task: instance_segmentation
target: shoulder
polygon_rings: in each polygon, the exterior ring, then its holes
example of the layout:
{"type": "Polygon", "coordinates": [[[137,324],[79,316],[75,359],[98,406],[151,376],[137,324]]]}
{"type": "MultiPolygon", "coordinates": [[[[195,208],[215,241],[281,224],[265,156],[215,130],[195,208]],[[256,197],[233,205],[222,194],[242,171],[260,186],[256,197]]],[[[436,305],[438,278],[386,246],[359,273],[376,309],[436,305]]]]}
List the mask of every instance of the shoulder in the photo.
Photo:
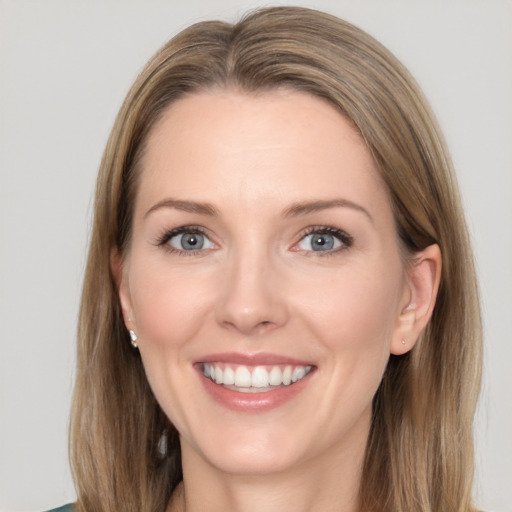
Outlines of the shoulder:
{"type": "Polygon", "coordinates": [[[72,504],[68,504],[48,511],[46,512],[73,512],[74,510],[74,508],[72,504]]]}

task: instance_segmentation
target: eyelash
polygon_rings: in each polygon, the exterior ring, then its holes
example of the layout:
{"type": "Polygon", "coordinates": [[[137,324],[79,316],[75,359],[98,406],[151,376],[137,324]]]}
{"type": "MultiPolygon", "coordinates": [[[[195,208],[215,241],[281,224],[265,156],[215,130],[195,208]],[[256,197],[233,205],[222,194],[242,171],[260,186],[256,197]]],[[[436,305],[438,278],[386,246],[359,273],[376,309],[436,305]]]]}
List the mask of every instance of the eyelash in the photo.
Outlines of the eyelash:
{"type": "MultiPolygon", "coordinates": [[[[340,229],[330,226],[310,226],[301,235],[299,241],[294,244],[295,248],[304,238],[311,234],[327,235],[331,235],[335,237],[341,242],[342,246],[334,250],[320,251],[306,251],[315,256],[325,257],[330,256],[347,249],[353,245],[354,241],[353,237],[344,231],[340,229]]],[[[158,238],[155,245],[164,248],[167,252],[184,256],[192,256],[207,252],[204,250],[190,251],[180,250],[173,247],[168,243],[172,238],[181,234],[201,234],[209,238],[204,229],[199,226],[183,226],[178,228],[166,231],[158,238]]],[[[303,251],[300,249],[296,249],[296,252],[303,251]]]]}
{"type": "MultiPolygon", "coordinates": [[[[293,245],[296,246],[307,236],[311,234],[326,235],[331,235],[337,238],[342,244],[340,248],[326,251],[306,251],[311,255],[319,257],[325,257],[332,256],[351,247],[353,245],[354,241],[353,237],[341,229],[330,226],[310,226],[301,235],[299,241],[293,245]]],[[[297,252],[301,250],[297,248],[297,252]]]]}
{"type": "Polygon", "coordinates": [[[191,256],[198,255],[206,252],[204,250],[190,251],[180,250],[173,247],[168,243],[172,238],[181,234],[201,234],[208,238],[209,238],[205,231],[202,227],[198,226],[183,226],[178,228],[166,231],[157,239],[156,246],[161,247],[168,252],[182,256],[191,256]]]}

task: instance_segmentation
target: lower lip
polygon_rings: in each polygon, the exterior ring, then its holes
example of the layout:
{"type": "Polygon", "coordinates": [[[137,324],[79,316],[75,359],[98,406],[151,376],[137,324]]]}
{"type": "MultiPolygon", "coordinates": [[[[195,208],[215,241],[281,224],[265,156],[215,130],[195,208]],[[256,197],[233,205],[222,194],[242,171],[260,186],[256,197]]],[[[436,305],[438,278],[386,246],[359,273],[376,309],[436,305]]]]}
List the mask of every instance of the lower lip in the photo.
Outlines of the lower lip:
{"type": "Polygon", "coordinates": [[[247,393],[235,391],[214,383],[200,371],[199,376],[206,390],[213,399],[222,406],[232,410],[240,412],[255,413],[269,411],[282,405],[294,398],[298,394],[308,385],[309,379],[314,372],[312,371],[301,380],[288,386],[284,386],[271,391],[261,392],[247,393]]]}

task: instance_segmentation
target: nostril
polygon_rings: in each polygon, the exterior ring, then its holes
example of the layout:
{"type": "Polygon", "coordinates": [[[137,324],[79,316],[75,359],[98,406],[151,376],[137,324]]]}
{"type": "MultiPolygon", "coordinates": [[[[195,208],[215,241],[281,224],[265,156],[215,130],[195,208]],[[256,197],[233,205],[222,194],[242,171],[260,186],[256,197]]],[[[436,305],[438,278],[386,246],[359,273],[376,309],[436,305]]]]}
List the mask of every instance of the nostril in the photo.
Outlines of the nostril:
{"type": "Polygon", "coordinates": [[[261,333],[269,331],[275,324],[273,322],[269,321],[261,321],[256,325],[256,329],[255,332],[257,332],[261,333]]]}

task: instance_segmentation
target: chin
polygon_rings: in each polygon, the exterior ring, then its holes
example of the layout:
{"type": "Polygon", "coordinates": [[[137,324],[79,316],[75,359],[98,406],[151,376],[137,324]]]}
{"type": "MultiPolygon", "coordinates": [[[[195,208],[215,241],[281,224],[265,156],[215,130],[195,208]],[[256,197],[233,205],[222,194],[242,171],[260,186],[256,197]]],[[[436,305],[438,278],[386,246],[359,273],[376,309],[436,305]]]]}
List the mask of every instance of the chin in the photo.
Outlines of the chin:
{"type": "Polygon", "coordinates": [[[265,432],[256,428],[249,428],[242,432],[230,429],[222,433],[199,441],[199,445],[192,446],[182,440],[182,450],[194,450],[195,454],[204,460],[210,465],[225,473],[235,475],[264,475],[278,473],[292,467],[297,466],[305,455],[299,444],[291,439],[289,433],[268,432],[268,426],[265,432]]]}
{"type": "Polygon", "coordinates": [[[256,450],[251,447],[242,453],[233,450],[229,450],[223,454],[213,454],[208,458],[208,462],[213,466],[225,473],[233,475],[246,476],[262,476],[275,474],[285,471],[290,468],[298,466],[298,462],[297,453],[293,456],[274,451],[272,453],[267,450],[256,450]]]}

